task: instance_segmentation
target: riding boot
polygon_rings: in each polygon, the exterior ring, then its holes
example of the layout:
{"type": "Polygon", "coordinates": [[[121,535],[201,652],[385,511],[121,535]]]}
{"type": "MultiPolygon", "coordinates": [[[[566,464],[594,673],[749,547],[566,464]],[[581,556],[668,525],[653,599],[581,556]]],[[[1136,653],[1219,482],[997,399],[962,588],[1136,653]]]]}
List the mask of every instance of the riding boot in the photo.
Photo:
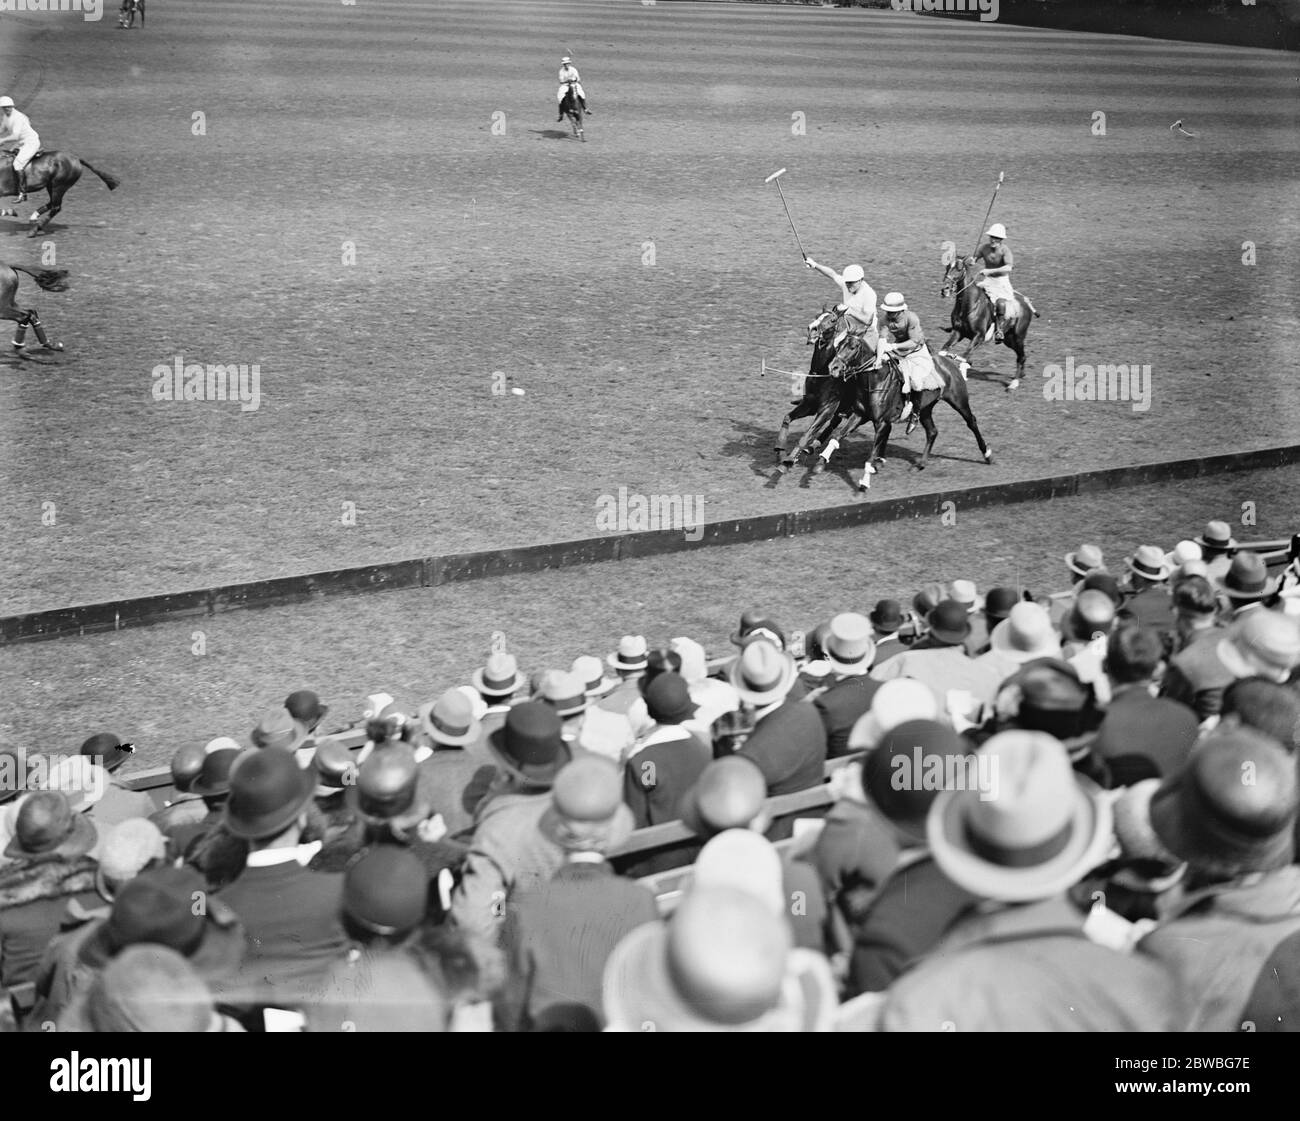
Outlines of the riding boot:
{"type": "Polygon", "coordinates": [[[1006,319],[1006,305],[1005,300],[997,300],[995,307],[995,341],[1000,342],[1004,339],[1006,319]]]}
{"type": "Polygon", "coordinates": [[[909,405],[912,409],[905,431],[905,435],[910,435],[917,425],[919,417],[920,394],[915,391],[909,394],[909,405]]]}
{"type": "Polygon", "coordinates": [[[21,203],[27,200],[27,186],[25,169],[19,170],[15,169],[16,187],[16,201],[21,203]]]}

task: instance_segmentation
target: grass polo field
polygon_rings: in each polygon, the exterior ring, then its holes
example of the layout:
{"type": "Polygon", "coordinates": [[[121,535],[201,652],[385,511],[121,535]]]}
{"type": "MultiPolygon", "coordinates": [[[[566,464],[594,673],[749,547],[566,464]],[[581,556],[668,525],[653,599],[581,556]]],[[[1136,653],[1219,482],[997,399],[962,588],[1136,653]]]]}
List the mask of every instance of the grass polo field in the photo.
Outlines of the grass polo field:
{"type": "MultiPolygon", "coordinates": [[[[5,17],[0,56],[14,95],[50,147],[74,150],[124,181],[112,195],[89,173],[72,189],[50,235],[30,241],[26,221],[0,220],[3,259],[71,270],[68,293],[19,288],[66,352],[0,359],[0,507],[4,613],[447,552],[595,536],[605,495],[701,496],[707,521],[850,502],[870,433],[853,438],[830,475],[769,485],[773,438],[789,400],[787,378],[758,376],[760,359],[789,370],[806,365],[803,326],[837,292],[803,267],[774,186],[762,183],[777,167],[805,248],[836,268],[858,260],[878,295],[899,288],[939,342],[949,309],[938,297],[942,243],[972,248],[998,171],[1007,175],[992,216],[1008,225],[1018,285],[1038,305],[1023,387],[1006,394],[1012,352],[985,349],[971,378],[972,405],[996,458],[986,467],[956,413],[939,406],[940,438],[928,472],[911,471],[922,437],[896,434],[889,463],[862,500],[1288,442],[1300,428],[1294,168],[1300,139],[1293,56],[1255,50],[953,22],[905,13],[741,4],[479,2],[180,2],[155,5],[143,32],[51,13],[5,17]],[[1043,367],[1066,362],[1151,365],[1151,405],[1044,399],[1043,367]],[[257,367],[259,403],[155,400],[154,368],[179,362],[257,367]],[[580,145],[554,119],[555,70],[572,53],[595,111],[580,145]]],[[[113,636],[3,653],[16,735],[38,726],[72,736],[87,722],[172,730],[173,704],[120,701],[113,636]],[[96,693],[83,713],[64,707],[54,729],[39,709],[88,687],[96,693]]],[[[255,712],[289,689],[232,696],[231,665],[180,655],[133,654],[132,674],[181,675],[214,714],[255,712]]],[[[713,562],[706,553],[629,590],[611,637],[679,597],[713,562]]],[[[888,532],[863,545],[897,573],[902,591],[952,555],[953,539],[936,532],[895,556],[888,532]]],[[[350,691],[349,659],[333,670],[285,639],[283,616],[255,661],[350,691]]],[[[750,598],[783,599],[820,558],[813,539],[762,587],[736,584],[719,635],[750,598]]],[[[526,625],[551,641],[577,618],[605,619],[577,583],[526,625]]],[[[1156,524],[1167,513],[1135,489],[1096,507],[1093,524],[1156,524]]],[[[507,619],[537,608],[536,585],[499,585],[490,599],[507,619]]],[[[441,633],[434,607],[419,640],[459,656],[462,637],[441,633]]],[[[990,561],[1015,553],[1010,525],[990,561]]],[[[1181,512],[1177,537],[1196,530],[1198,514],[1181,512]]]]}

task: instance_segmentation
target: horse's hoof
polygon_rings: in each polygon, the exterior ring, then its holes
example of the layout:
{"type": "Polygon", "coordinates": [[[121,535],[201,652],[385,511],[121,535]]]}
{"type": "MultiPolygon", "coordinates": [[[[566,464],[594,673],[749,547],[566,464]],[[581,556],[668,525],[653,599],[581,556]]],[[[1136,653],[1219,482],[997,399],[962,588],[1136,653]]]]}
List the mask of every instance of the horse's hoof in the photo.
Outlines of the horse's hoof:
{"type": "Polygon", "coordinates": [[[55,351],[64,351],[64,345],[60,342],[51,342],[47,344],[47,349],[55,351]]]}
{"type": "Polygon", "coordinates": [[[811,470],[813,475],[819,475],[825,471],[828,465],[826,460],[818,457],[812,466],[811,470]]]}
{"type": "Polygon", "coordinates": [[[984,455],[984,459],[987,464],[991,464],[993,461],[992,453],[991,449],[985,451],[984,455]]]}
{"type": "Polygon", "coordinates": [[[1008,392],[1012,391],[1018,388],[1020,383],[1020,378],[1012,378],[1009,382],[1006,388],[1008,392]]]}

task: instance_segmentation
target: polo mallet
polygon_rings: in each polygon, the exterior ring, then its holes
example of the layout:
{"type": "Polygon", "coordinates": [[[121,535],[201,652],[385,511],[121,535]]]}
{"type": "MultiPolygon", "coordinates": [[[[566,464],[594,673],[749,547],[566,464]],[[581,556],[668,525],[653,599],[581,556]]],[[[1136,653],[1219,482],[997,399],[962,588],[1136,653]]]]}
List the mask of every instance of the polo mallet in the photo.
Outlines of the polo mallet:
{"type": "Polygon", "coordinates": [[[785,174],[787,168],[782,168],[765,179],[765,183],[775,182],[785,211],[800,250],[803,259],[807,261],[807,257],[789,211],[779,180],[781,176],[785,174]]]}
{"type": "Polygon", "coordinates": [[[989,218],[995,202],[998,191],[1003,182],[1004,172],[1000,171],[996,185],[987,211],[985,220],[981,226],[976,242],[976,248],[978,248],[980,239],[983,237],[983,231],[987,228],[989,218]]]}

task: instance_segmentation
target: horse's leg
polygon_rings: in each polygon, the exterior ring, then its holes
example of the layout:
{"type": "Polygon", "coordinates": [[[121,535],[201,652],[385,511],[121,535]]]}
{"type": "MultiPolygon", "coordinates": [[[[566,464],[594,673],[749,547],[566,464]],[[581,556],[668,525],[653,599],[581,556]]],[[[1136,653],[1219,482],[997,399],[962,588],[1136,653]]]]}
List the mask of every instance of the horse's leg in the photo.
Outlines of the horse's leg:
{"type": "Polygon", "coordinates": [[[869,489],[871,476],[877,471],[876,463],[884,464],[883,453],[886,448],[893,423],[886,420],[876,423],[872,447],[864,464],[863,473],[858,485],[859,489],[864,491],[869,489]]]}
{"type": "Polygon", "coordinates": [[[785,450],[790,428],[793,421],[808,415],[814,411],[812,404],[806,396],[790,410],[784,417],[780,427],[775,447],[778,458],[785,450]]]}
{"type": "MultiPolygon", "coordinates": [[[[51,342],[47,336],[37,311],[33,308],[27,311],[26,323],[35,333],[42,346],[51,350],[63,350],[63,344],[58,342],[51,342]]],[[[20,330],[23,325],[20,321],[20,330]]]]}
{"type": "Polygon", "coordinates": [[[1007,386],[1007,390],[1011,391],[1018,387],[1024,372],[1026,358],[1024,344],[1024,338],[1028,325],[1022,308],[1021,320],[1016,324],[1016,330],[1010,332],[1004,336],[1004,344],[1010,347],[1016,353],[1016,374],[1007,386]]]}
{"type": "Polygon", "coordinates": [[[812,468],[814,474],[820,474],[827,468],[833,455],[840,445],[845,440],[860,427],[865,417],[856,409],[851,409],[849,413],[841,423],[837,429],[832,432],[823,449],[812,468]]]}
{"type": "Polygon", "coordinates": [[[838,398],[832,395],[817,411],[815,418],[793,449],[787,452],[778,465],[778,474],[783,473],[795,464],[807,450],[812,438],[820,428],[833,421],[838,408],[838,398]]]}
{"type": "Polygon", "coordinates": [[[980,451],[986,463],[992,463],[992,453],[983,436],[969,403],[969,398],[963,381],[960,391],[953,382],[943,395],[943,399],[960,415],[975,438],[980,451]]]}
{"type": "Polygon", "coordinates": [[[37,223],[29,233],[29,237],[33,237],[43,232],[50,222],[61,210],[62,201],[67,189],[67,185],[57,185],[52,181],[47,189],[49,194],[49,202],[41,207],[31,215],[31,220],[37,223]]]}

